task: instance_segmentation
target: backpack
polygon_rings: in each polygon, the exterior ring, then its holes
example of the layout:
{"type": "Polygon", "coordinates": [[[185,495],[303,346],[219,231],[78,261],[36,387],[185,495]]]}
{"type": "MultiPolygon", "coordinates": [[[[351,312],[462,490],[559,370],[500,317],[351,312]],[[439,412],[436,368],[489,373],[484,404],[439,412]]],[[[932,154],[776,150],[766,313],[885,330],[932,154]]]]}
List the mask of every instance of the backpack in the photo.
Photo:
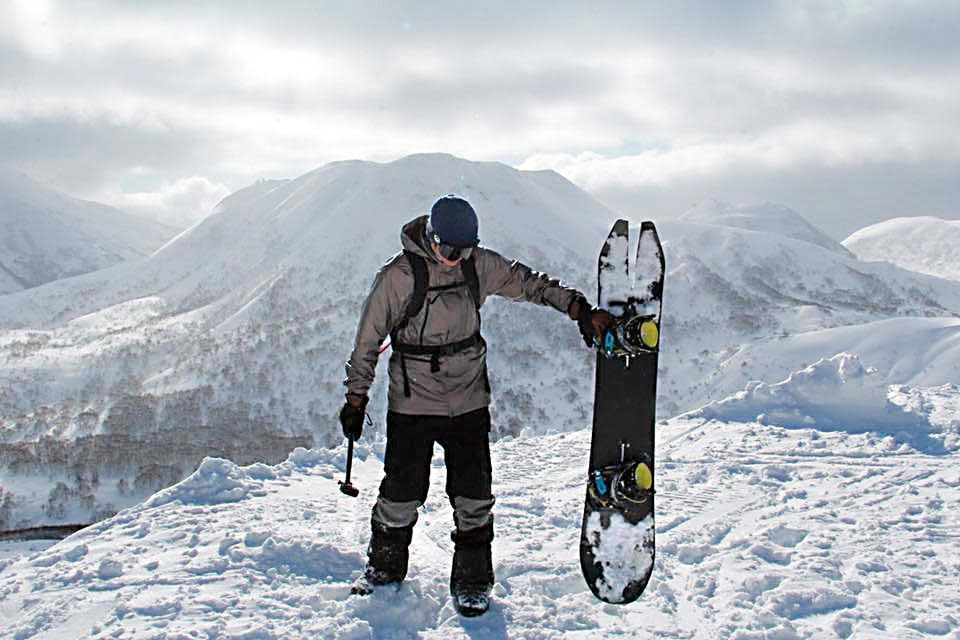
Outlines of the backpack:
{"type": "Polygon", "coordinates": [[[480,308],[480,299],[479,284],[474,256],[461,260],[460,265],[464,281],[451,283],[446,285],[429,286],[429,271],[425,258],[409,250],[404,250],[403,253],[411,266],[414,276],[414,287],[412,295],[407,304],[403,316],[391,332],[391,339],[408,325],[410,319],[418,315],[422,309],[428,292],[454,289],[466,285],[478,312],[480,308]]]}
{"type": "MultiPolygon", "coordinates": [[[[431,371],[439,371],[439,357],[453,354],[483,342],[480,332],[480,290],[474,255],[460,261],[460,265],[464,280],[443,285],[429,285],[429,271],[425,258],[409,250],[402,251],[414,272],[414,286],[412,294],[404,310],[404,314],[390,332],[392,348],[399,353],[404,382],[404,396],[411,397],[405,359],[405,355],[430,355],[431,371]],[[454,289],[465,285],[474,303],[478,321],[478,331],[471,337],[455,343],[425,346],[400,343],[396,337],[409,323],[410,319],[418,315],[423,307],[429,292],[454,289]]],[[[489,383],[484,370],[485,384],[489,390],[489,383]]]]}

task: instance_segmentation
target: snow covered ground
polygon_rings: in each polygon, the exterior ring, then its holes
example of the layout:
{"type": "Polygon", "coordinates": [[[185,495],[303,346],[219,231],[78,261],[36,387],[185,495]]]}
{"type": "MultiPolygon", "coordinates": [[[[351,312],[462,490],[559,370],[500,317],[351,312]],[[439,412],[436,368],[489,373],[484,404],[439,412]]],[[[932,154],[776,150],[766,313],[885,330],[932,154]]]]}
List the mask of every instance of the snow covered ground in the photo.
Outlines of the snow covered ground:
{"type": "Polygon", "coordinates": [[[657,476],[657,555],[653,579],[639,602],[621,608],[592,598],[579,573],[578,544],[589,431],[501,439],[493,448],[497,528],[494,557],[497,580],[491,612],[479,619],[460,619],[448,598],[451,513],[443,494],[445,473],[437,449],[430,494],[415,532],[409,577],[400,589],[384,588],[367,598],[348,596],[349,585],[363,566],[369,514],[382,470],[383,442],[364,440],[358,448],[353,478],[361,497],[350,499],[337,490],[345,465],[345,448],[297,450],[282,464],[241,466],[210,457],[186,480],[51,547],[0,561],[0,618],[10,622],[0,631],[1,638],[444,638],[622,638],[645,637],[750,639],[831,638],[960,638],[960,386],[891,389],[887,396],[875,395],[854,358],[839,357],[795,373],[763,394],[753,387],[711,410],[673,418],[658,425],[657,476]],[[821,420],[805,425],[733,420],[724,415],[754,410],[762,398],[767,416],[786,415],[789,407],[821,420]],[[833,396],[851,398],[866,417],[839,419],[833,396]],[[874,427],[869,416],[888,410],[893,404],[903,420],[874,427]]]}

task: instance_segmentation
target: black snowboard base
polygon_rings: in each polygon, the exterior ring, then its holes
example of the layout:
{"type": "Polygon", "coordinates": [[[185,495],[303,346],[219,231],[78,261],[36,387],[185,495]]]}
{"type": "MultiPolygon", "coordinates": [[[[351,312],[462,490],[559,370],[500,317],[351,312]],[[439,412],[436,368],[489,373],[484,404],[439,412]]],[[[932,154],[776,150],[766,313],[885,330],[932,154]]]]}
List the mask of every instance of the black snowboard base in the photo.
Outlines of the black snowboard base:
{"type": "Polygon", "coordinates": [[[616,317],[616,325],[597,345],[595,396],[592,439],[580,547],[581,568],[587,584],[596,597],[608,603],[627,604],[640,596],[650,580],[655,558],[654,499],[654,431],[657,371],[660,340],[660,316],[664,269],[662,248],[653,222],[642,223],[636,245],[636,256],[632,267],[627,253],[630,246],[627,220],[617,220],[601,251],[598,263],[598,303],[616,317]]]}

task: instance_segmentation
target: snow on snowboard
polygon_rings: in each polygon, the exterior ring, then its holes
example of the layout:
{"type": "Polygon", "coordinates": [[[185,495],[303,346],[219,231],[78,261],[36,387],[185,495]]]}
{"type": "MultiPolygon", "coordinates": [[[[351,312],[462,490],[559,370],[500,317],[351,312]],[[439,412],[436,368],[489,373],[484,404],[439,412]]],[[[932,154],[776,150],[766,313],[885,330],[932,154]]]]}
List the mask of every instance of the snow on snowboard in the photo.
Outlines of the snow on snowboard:
{"type": "Polygon", "coordinates": [[[598,264],[598,300],[616,319],[616,327],[605,334],[597,347],[594,414],[588,480],[580,544],[581,567],[585,579],[594,595],[605,602],[623,604],[636,600],[648,583],[654,564],[654,492],[653,487],[655,406],[661,303],[664,274],[663,252],[654,223],[642,222],[634,263],[630,266],[628,222],[622,219],[616,221],[600,253],[598,264]]]}

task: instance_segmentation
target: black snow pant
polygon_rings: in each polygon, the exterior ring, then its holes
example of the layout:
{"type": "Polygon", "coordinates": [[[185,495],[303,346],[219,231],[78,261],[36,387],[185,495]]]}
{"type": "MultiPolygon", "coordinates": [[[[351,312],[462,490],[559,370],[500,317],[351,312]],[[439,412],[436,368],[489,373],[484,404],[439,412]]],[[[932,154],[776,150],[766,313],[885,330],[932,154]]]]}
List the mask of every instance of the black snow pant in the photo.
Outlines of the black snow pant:
{"type": "Polygon", "coordinates": [[[385,473],[372,517],[373,522],[392,528],[414,526],[418,515],[417,509],[426,501],[434,443],[439,443],[443,448],[447,472],[446,492],[454,509],[454,519],[458,530],[467,531],[488,525],[492,517],[490,513],[495,500],[491,492],[492,471],[489,446],[490,414],[486,407],[456,417],[412,415],[387,412],[387,440],[384,469],[385,473]]]}

